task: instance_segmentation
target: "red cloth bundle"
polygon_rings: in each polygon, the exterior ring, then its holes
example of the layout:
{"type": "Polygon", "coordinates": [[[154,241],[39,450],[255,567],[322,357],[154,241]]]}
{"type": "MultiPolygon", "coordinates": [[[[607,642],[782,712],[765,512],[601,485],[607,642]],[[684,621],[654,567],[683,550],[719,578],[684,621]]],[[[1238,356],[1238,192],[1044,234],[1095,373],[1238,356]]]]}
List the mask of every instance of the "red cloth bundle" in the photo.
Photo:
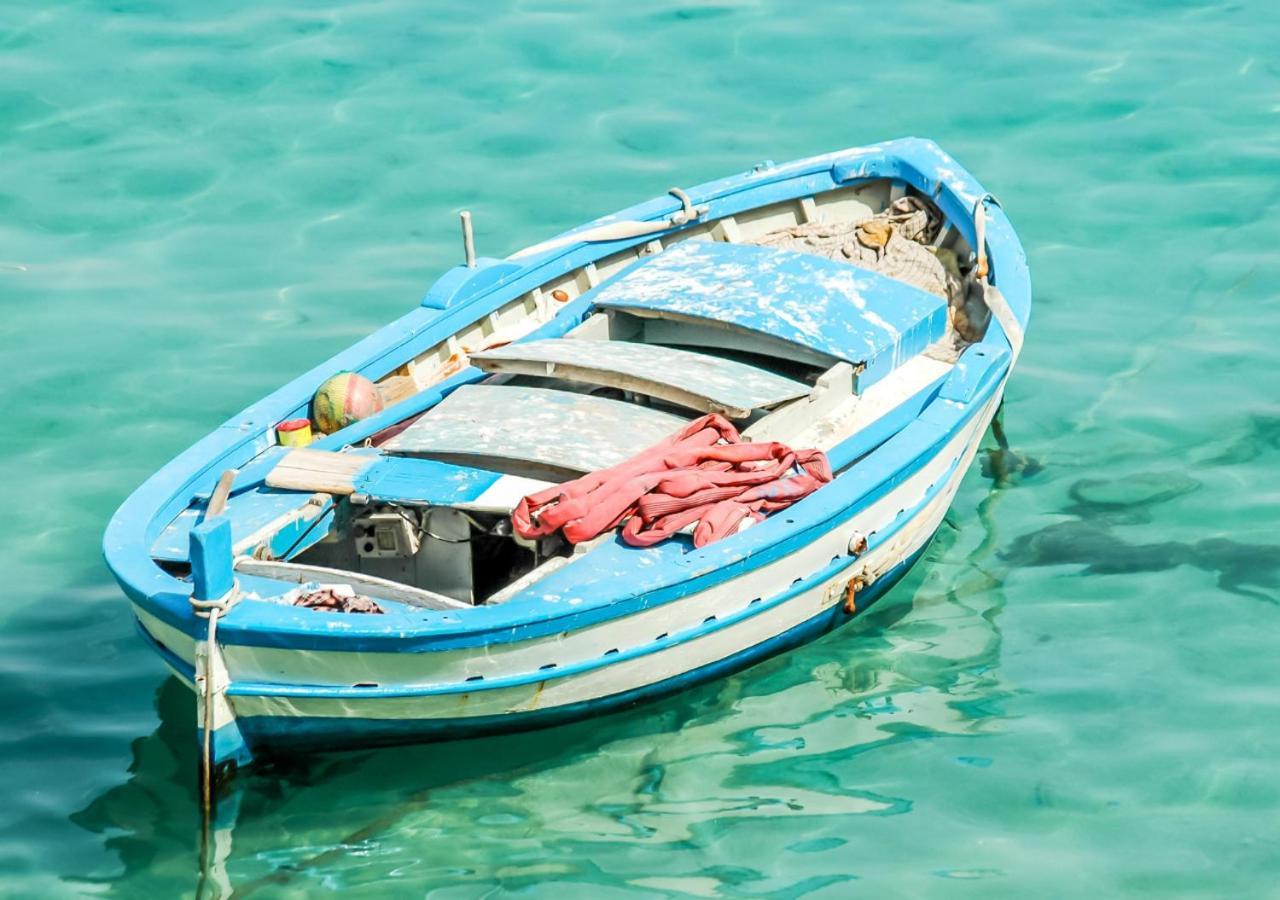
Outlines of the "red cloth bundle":
{"type": "Polygon", "coordinates": [[[794,450],[780,443],[744,443],[732,424],[714,413],[691,422],[680,431],[622,463],[523,498],[511,516],[516,533],[525,538],[544,537],[560,529],[570,543],[580,543],[623,524],[622,539],[635,546],[651,546],[697,521],[692,540],[697,548],[735,532],[745,519],[763,520],[765,513],[785,508],[833,479],[829,464],[821,450],[794,450]]]}

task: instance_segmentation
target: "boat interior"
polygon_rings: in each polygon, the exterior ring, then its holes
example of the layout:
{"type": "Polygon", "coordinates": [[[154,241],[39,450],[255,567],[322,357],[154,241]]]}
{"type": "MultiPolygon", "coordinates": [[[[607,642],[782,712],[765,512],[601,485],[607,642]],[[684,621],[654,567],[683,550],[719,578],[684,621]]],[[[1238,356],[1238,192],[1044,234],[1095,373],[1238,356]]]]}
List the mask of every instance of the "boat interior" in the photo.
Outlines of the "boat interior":
{"type": "MultiPolygon", "coordinates": [[[[979,311],[965,308],[965,282],[971,277],[972,249],[928,199],[903,184],[879,179],[706,221],[596,260],[526,292],[385,374],[377,383],[389,410],[407,409],[405,416],[338,449],[267,449],[252,475],[247,467],[226,500],[239,574],[279,582],[281,597],[303,585],[342,583],[379,600],[432,609],[462,609],[505,602],[547,575],[591,553],[594,542],[572,547],[557,536],[530,541],[512,534],[510,512],[525,494],[622,462],[697,417],[714,412],[726,417],[748,438],[826,449],[837,472],[851,466],[894,433],[882,426],[902,404],[939,386],[974,333],[979,311]],[[953,291],[932,291],[850,261],[840,242],[855,239],[853,225],[890,214],[908,197],[931,218],[916,243],[945,266],[953,291]],[[408,401],[462,372],[464,382],[424,410],[408,401]]],[[[213,499],[204,495],[164,528],[151,549],[152,557],[173,575],[188,575],[188,534],[213,499]]]]}

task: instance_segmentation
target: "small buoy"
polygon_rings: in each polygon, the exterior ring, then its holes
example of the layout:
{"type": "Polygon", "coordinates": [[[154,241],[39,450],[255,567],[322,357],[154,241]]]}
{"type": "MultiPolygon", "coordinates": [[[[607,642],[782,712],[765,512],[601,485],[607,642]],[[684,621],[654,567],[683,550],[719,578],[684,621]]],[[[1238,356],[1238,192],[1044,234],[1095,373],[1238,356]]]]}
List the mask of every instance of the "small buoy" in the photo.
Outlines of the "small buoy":
{"type": "Polygon", "coordinates": [[[292,447],[304,447],[310,444],[312,440],[311,423],[307,418],[296,418],[279,423],[276,427],[278,442],[281,446],[292,447]]]}
{"type": "Polygon", "coordinates": [[[350,372],[342,372],[331,377],[320,386],[313,399],[313,418],[320,432],[324,434],[331,434],[359,421],[382,411],[384,404],[376,385],[366,377],[350,372]]]}
{"type": "Polygon", "coordinates": [[[553,299],[561,303],[569,301],[569,296],[567,292],[562,289],[554,289],[551,293],[553,299]]]}

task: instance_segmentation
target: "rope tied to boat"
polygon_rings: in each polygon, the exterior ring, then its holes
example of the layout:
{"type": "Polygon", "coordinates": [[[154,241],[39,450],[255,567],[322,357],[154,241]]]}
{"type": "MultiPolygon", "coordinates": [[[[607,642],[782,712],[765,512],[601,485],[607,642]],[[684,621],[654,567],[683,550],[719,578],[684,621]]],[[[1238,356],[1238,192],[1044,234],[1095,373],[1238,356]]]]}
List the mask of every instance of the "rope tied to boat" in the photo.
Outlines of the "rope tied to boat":
{"type": "MultiPolygon", "coordinates": [[[[201,800],[206,828],[212,808],[212,736],[214,729],[214,703],[218,689],[216,674],[221,663],[221,656],[217,641],[217,626],[219,619],[240,602],[243,596],[238,581],[234,581],[231,588],[220,597],[212,599],[200,599],[193,594],[189,599],[194,615],[207,620],[204,674],[197,667],[195,679],[203,701],[203,735],[201,755],[201,800]]],[[[225,691],[227,685],[222,685],[221,690],[225,691]]]]}

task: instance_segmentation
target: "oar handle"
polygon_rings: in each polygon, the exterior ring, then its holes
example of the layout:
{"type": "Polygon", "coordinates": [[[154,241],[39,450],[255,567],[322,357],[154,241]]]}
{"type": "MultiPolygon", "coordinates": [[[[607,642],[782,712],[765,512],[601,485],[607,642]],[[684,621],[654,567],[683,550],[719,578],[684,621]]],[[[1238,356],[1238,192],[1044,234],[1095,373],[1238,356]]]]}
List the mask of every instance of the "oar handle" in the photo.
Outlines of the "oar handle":
{"type": "Polygon", "coordinates": [[[210,496],[204,519],[209,520],[221,515],[225,510],[238,470],[233,468],[224,471],[221,475],[218,482],[210,496]]]}

